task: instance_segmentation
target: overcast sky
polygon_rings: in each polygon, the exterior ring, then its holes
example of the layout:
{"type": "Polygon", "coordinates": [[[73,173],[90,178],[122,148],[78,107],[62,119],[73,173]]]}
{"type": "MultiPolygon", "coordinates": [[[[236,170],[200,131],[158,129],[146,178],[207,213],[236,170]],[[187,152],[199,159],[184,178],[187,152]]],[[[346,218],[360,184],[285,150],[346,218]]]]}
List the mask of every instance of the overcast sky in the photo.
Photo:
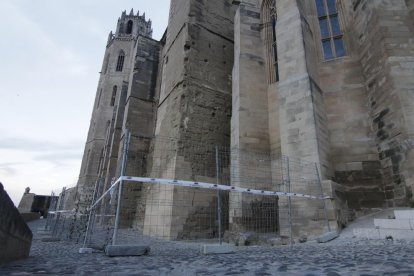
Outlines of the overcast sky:
{"type": "Polygon", "coordinates": [[[0,0],[0,63],[0,180],[16,205],[20,200],[25,188],[29,186],[32,192],[38,194],[47,194],[64,186],[72,186],[76,184],[96,90],[108,33],[116,28],[116,22],[122,11],[134,8],[134,13],[138,10],[153,21],[154,39],[160,39],[167,25],[169,6],[169,0],[0,0]]]}

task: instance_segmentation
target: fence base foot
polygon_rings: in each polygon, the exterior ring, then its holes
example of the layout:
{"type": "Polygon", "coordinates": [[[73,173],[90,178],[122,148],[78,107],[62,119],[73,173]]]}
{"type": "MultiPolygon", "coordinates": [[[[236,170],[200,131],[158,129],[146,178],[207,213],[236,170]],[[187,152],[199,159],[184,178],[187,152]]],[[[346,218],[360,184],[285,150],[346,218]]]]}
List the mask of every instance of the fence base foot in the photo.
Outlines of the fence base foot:
{"type": "Polygon", "coordinates": [[[93,249],[91,248],[80,248],[79,251],[80,254],[89,254],[93,253],[93,249]]]}
{"type": "Polygon", "coordinates": [[[150,252],[150,248],[149,246],[135,245],[108,245],[105,250],[106,255],[111,257],[120,256],[137,256],[146,255],[150,252]]]}
{"type": "Polygon", "coordinates": [[[204,254],[225,254],[234,253],[235,251],[234,247],[228,244],[222,243],[224,244],[206,244],[201,246],[201,253],[204,254]]]}

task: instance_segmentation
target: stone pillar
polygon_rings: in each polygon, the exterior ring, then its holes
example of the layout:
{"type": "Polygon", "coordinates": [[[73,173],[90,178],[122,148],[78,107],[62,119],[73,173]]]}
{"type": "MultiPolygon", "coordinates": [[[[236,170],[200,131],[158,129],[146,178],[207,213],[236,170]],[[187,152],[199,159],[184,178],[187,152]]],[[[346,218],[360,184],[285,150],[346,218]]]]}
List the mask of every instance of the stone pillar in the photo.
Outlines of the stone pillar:
{"type": "Polygon", "coordinates": [[[312,92],[321,93],[321,91],[312,91],[312,86],[307,67],[301,17],[296,1],[277,1],[278,19],[276,31],[277,35],[280,71],[280,81],[278,85],[279,97],[279,106],[282,154],[291,157],[303,159],[307,161],[315,162],[321,165],[323,161],[319,149],[319,140],[320,130],[317,121],[316,115],[318,107],[322,103],[317,101],[317,97],[321,97],[312,92]]]}
{"type": "MultiPolygon", "coordinates": [[[[264,57],[264,44],[261,37],[261,16],[257,1],[242,1],[238,6],[235,17],[234,37],[235,43],[233,78],[231,136],[232,160],[232,185],[242,187],[267,190],[272,189],[272,182],[269,137],[268,88],[268,82],[266,68],[266,61],[264,57]]],[[[276,214],[277,198],[272,199],[233,192],[230,195],[230,230],[239,232],[248,231],[271,231],[271,225],[267,225],[265,229],[259,229],[266,225],[259,219],[265,219],[259,212],[272,212],[269,210],[265,211],[266,207],[271,207],[273,202],[273,213],[276,214]],[[261,206],[258,210],[255,206],[261,206]]],[[[273,218],[273,231],[276,229],[277,219],[273,218]]],[[[268,222],[270,218],[266,218],[268,222]]]]}
{"type": "MultiPolygon", "coordinates": [[[[281,153],[293,160],[299,160],[312,163],[316,163],[323,179],[327,176],[329,170],[328,163],[328,153],[325,145],[329,145],[329,134],[327,130],[322,91],[311,77],[313,74],[309,70],[307,63],[308,58],[306,49],[302,18],[298,1],[276,1],[278,17],[276,28],[280,80],[277,86],[278,94],[280,131],[281,135],[281,153]]],[[[319,216],[318,203],[314,204],[306,200],[296,198],[292,198],[293,236],[300,236],[309,233],[310,229],[318,228],[318,222],[312,219],[319,216]]],[[[280,198],[280,209],[285,213],[280,221],[281,233],[285,234],[289,233],[288,208],[288,198],[280,198]]],[[[304,183],[306,181],[315,181],[315,179],[303,179],[297,182],[290,178],[290,191],[300,193],[307,193],[304,183]]],[[[301,175],[300,169],[292,164],[289,165],[290,175],[301,175]]]]}
{"type": "MultiPolygon", "coordinates": [[[[214,155],[210,155],[216,145],[229,146],[231,103],[231,70],[233,63],[233,8],[227,1],[217,0],[202,1],[172,0],[170,8],[170,16],[163,59],[162,80],[155,132],[156,137],[153,146],[154,154],[151,177],[160,177],[215,182],[215,172],[211,174],[211,168],[204,170],[208,166],[215,166],[214,155]]],[[[186,238],[204,231],[203,225],[195,229],[192,224],[204,207],[209,208],[216,200],[214,191],[202,191],[188,188],[160,187],[154,186],[148,194],[144,227],[144,233],[169,239],[186,238]],[[194,204],[189,200],[193,199],[194,204]]]]}

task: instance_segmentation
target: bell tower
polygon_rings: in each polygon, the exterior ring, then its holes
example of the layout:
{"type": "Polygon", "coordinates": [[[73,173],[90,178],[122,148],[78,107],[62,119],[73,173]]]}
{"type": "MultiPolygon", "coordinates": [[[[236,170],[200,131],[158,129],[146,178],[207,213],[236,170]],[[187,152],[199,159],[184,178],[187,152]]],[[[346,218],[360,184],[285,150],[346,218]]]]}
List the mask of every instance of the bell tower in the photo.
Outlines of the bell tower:
{"type": "Polygon", "coordinates": [[[83,209],[89,206],[95,186],[97,182],[109,177],[109,179],[116,176],[116,164],[118,148],[113,148],[119,144],[112,142],[117,134],[115,130],[116,120],[120,120],[119,116],[123,115],[122,111],[125,106],[125,101],[128,90],[130,77],[133,71],[138,37],[152,37],[151,20],[145,20],[145,13],[141,15],[138,13],[136,15],[132,8],[128,16],[125,10],[118,19],[115,33],[111,31],[109,34],[105,52],[93,109],[79,177],[78,184],[78,192],[80,196],[77,200],[79,208],[83,209]]]}
{"type": "Polygon", "coordinates": [[[136,36],[141,35],[152,38],[152,30],[151,26],[152,24],[151,20],[146,21],[144,12],[141,16],[138,11],[136,15],[134,15],[134,11],[132,8],[128,16],[125,10],[121,16],[118,20],[115,37],[119,38],[126,37],[138,37],[136,36]]]}

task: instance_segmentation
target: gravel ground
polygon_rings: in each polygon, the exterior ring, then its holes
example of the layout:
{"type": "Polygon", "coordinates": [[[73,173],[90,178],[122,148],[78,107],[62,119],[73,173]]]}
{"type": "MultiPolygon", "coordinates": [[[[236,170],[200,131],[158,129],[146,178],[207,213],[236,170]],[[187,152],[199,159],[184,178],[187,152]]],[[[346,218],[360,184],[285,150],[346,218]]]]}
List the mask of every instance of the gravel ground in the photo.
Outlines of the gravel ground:
{"type": "Polygon", "coordinates": [[[391,241],[379,240],[375,241],[354,239],[349,237],[342,237],[326,244],[318,244],[311,242],[294,245],[292,249],[287,246],[275,247],[263,246],[236,247],[236,252],[232,254],[220,255],[203,255],[198,252],[199,245],[195,243],[162,242],[151,245],[151,252],[148,256],[134,257],[115,257],[111,258],[98,251],[92,254],[78,254],[79,245],[61,241],[57,242],[43,242],[35,230],[44,225],[44,219],[29,223],[34,235],[31,252],[29,258],[20,261],[16,261],[0,267],[0,275],[333,275],[414,275],[414,242],[391,241]]]}

